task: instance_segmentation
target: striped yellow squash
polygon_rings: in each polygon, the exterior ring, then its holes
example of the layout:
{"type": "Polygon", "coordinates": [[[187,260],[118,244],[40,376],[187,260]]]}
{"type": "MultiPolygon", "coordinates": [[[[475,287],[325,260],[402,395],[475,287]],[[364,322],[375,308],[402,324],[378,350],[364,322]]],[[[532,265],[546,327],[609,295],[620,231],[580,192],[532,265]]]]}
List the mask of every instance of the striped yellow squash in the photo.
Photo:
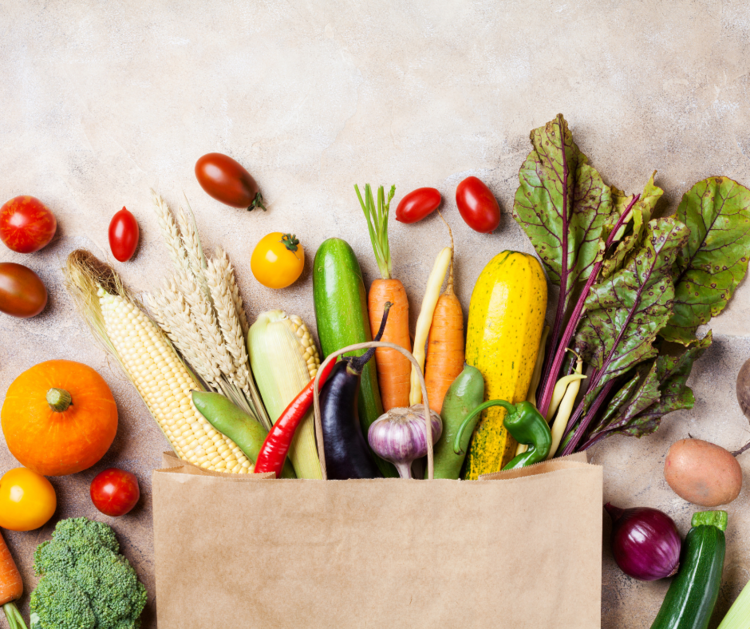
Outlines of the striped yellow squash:
{"type": "MultiPolygon", "coordinates": [[[[479,276],[471,298],[468,320],[466,346],[466,362],[480,370],[485,380],[485,399],[504,399],[514,404],[526,399],[539,347],[547,303],[547,285],[541,265],[533,256],[519,252],[505,251],[492,258],[479,276]]],[[[467,459],[465,479],[477,479],[479,475],[499,471],[515,454],[516,443],[503,426],[506,411],[500,407],[493,407],[484,412],[474,432],[467,459]]]]}

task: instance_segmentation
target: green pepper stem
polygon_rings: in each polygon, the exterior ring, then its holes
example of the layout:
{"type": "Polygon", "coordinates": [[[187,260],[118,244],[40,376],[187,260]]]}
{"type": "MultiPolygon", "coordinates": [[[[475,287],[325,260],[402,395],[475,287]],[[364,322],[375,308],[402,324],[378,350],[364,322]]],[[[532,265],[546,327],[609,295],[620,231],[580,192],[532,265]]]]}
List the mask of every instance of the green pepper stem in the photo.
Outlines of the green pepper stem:
{"type": "Polygon", "coordinates": [[[726,511],[718,510],[716,511],[711,511],[697,512],[693,514],[691,525],[692,527],[703,526],[714,526],[722,531],[725,531],[728,523],[728,515],[726,511]]]}
{"type": "Polygon", "coordinates": [[[516,407],[505,400],[489,400],[476,407],[464,420],[458,430],[455,438],[453,447],[454,453],[458,455],[463,454],[464,451],[461,445],[463,441],[463,436],[466,431],[470,423],[472,432],[479,415],[486,409],[496,406],[502,406],[510,413],[516,413],[516,407]]]}

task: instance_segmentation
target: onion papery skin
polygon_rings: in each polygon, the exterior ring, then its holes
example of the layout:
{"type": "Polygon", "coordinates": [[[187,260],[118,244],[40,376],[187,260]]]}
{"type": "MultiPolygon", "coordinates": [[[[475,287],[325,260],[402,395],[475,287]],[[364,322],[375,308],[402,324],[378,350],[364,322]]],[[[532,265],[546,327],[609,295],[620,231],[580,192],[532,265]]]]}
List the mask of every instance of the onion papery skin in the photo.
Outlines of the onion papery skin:
{"type": "MultiPolygon", "coordinates": [[[[414,460],[426,456],[427,452],[427,445],[423,404],[418,404],[408,408],[395,408],[380,416],[370,427],[368,433],[368,440],[372,449],[377,455],[385,460],[392,462],[397,469],[401,478],[412,478],[411,465],[414,460]]],[[[433,444],[437,442],[442,433],[442,420],[436,412],[430,411],[431,419],[433,444]]]]}
{"type": "Polygon", "coordinates": [[[622,510],[608,503],[604,506],[613,520],[612,539],[612,551],[616,562],[624,573],[638,580],[651,581],[673,576],[678,570],[682,542],[674,521],[666,514],[656,509],[643,507],[622,510]]]}

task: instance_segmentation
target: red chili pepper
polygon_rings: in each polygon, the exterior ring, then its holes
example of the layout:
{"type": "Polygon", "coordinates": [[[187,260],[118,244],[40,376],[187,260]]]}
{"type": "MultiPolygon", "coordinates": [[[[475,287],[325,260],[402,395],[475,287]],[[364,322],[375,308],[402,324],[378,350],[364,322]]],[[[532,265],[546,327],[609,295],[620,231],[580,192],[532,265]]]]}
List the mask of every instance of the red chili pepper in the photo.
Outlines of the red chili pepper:
{"type": "MultiPolygon", "coordinates": [[[[254,473],[260,473],[275,472],[276,478],[280,478],[289,449],[299,423],[313,404],[313,392],[315,377],[308,384],[287,407],[273,426],[266,437],[255,462],[254,473]]],[[[321,386],[330,374],[336,362],[334,359],[326,367],[320,379],[321,386]]]]}

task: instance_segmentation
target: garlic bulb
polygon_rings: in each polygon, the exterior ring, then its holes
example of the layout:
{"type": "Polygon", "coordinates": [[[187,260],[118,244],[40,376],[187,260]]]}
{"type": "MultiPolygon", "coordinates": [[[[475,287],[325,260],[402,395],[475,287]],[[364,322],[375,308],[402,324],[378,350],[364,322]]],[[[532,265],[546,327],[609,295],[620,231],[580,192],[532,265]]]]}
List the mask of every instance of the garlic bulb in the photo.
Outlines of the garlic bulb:
{"type": "MultiPolygon", "coordinates": [[[[392,462],[397,469],[401,478],[412,478],[411,467],[413,461],[427,455],[427,444],[423,404],[417,404],[407,408],[395,408],[380,416],[370,427],[368,433],[368,440],[371,447],[376,454],[385,460],[392,462]]],[[[442,433],[442,421],[438,413],[430,410],[433,445],[437,442],[442,433]]]]}

